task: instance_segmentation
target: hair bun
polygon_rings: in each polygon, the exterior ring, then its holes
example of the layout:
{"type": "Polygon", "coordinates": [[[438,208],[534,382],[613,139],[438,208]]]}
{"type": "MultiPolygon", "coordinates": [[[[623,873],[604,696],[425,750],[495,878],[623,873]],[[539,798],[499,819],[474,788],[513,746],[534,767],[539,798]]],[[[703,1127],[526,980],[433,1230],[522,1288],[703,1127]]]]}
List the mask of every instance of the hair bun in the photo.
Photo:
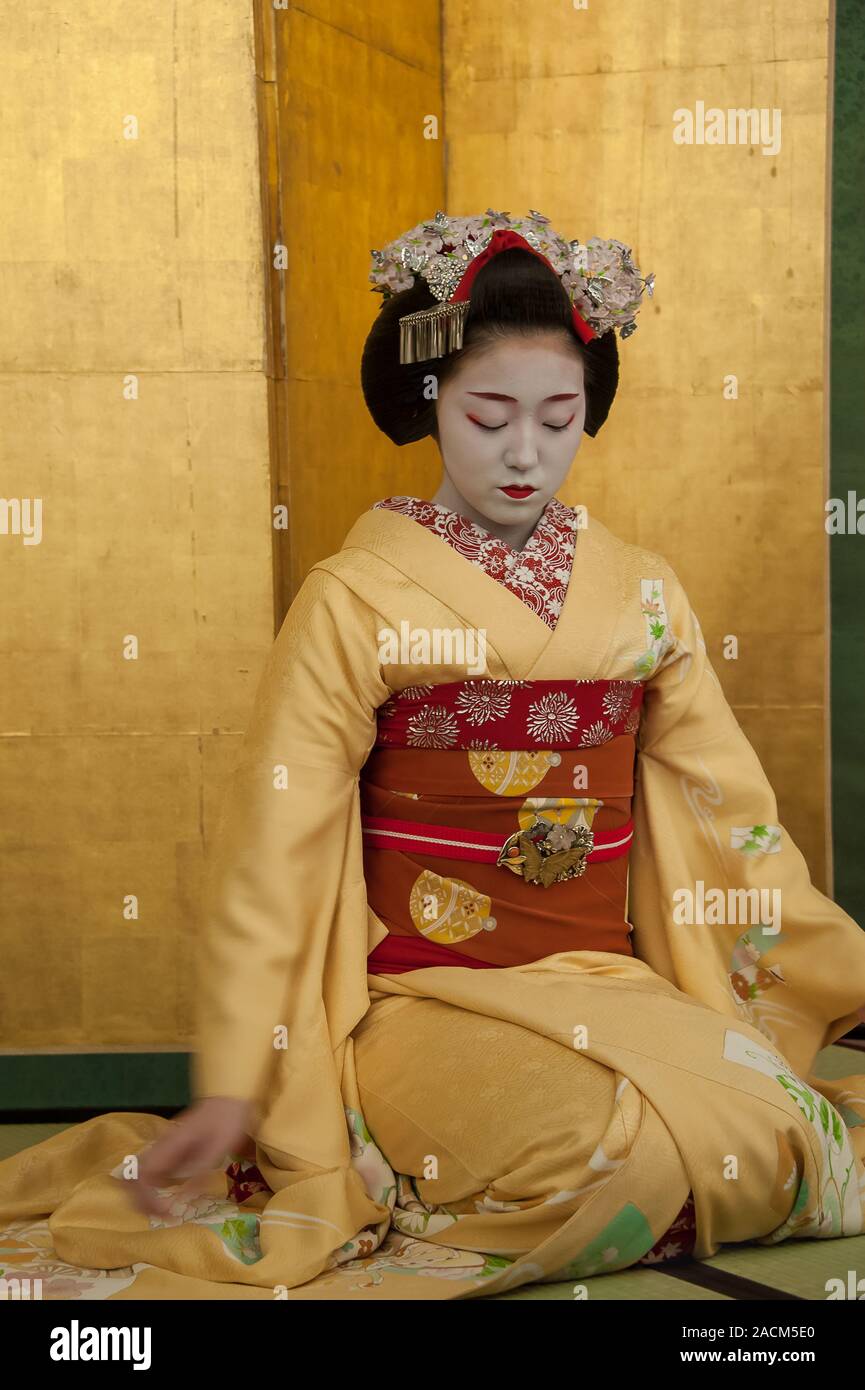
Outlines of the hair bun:
{"type": "Polygon", "coordinates": [[[614,329],[583,345],[573,329],[572,306],[558,276],[536,257],[518,247],[503,251],[479,270],[472,288],[463,347],[447,356],[414,363],[399,362],[400,317],[434,306],[437,302],[424,279],[384,300],[366,338],[361,361],[361,384],[365,402],[374,422],[393,443],[401,446],[436,434],[436,399],[438,391],[460,362],[493,336],[527,335],[532,332],[557,331],[566,333],[583,361],[587,400],[584,432],[593,438],[606,420],[618,385],[618,351],[614,329]],[[430,392],[430,378],[437,382],[435,394],[430,392]]]}

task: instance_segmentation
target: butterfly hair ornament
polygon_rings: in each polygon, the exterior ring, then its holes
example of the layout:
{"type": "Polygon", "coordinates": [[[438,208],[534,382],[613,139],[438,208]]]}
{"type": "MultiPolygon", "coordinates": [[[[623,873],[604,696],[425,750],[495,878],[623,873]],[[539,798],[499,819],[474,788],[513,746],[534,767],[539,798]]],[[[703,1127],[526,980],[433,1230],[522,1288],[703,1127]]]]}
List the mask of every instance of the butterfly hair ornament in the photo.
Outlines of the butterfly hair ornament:
{"type": "Polygon", "coordinates": [[[558,275],[571,301],[574,329],[583,344],[616,329],[623,340],[637,329],[635,319],[645,290],[652,297],[655,274],[643,278],[631,257],[631,249],[615,239],[590,238],[584,246],[576,240],[567,241],[552,229],[549,219],[533,209],[526,218],[511,218],[509,214],[488,209],[483,216],[457,218],[438,210],[432,220],[420,223],[379,250],[372,250],[371,289],[389,298],[424,279],[438,303],[432,307],[400,317],[400,363],[411,363],[446,355],[462,347],[472,283],[479,270],[498,252],[518,247],[538,256],[558,275]]]}

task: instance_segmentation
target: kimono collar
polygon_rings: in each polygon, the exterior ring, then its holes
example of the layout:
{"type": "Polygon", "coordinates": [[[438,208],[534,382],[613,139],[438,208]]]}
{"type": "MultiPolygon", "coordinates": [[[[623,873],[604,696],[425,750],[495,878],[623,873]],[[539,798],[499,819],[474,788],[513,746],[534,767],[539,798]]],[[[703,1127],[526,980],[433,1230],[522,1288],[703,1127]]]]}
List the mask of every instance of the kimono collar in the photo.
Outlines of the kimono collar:
{"type": "Polygon", "coordinates": [[[570,578],[579,521],[578,513],[555,497],[548,502],[534,530],[521,550],[446,506],[409,496],[395,496],[376,503],[374,509],[389,509],[407,516],[432,532],[464,558],[502,585],[522,601],[551,628],[555,627],[562,609],[570,578]]]}
{"type": "Polygon", "coordinates": [[[393,570],[442,604],[466,626],[487,631],[487,651],[499,655],[503,675],[529,679],[555,678],[561,674],[563,646],[567,651],[566,667],[577,677],[593,680],[601,673],[621,616],[621,545],[599,521],[585,513],[583,526],[577,530],[571,573],[558,621],[553,629],[521,599],[426,528],[398,511],[375,507],[361,515],[347,535],[340,553],[315,567],[330,569],[367,601],[376,602],[381,615],[394,624],[409,601],[403,586],[393,585],[393,570]],[[353,552],[376,556],[389,567],[371,587],[372,573],[364,562],[362,569],[346,564],[353,552]]]}

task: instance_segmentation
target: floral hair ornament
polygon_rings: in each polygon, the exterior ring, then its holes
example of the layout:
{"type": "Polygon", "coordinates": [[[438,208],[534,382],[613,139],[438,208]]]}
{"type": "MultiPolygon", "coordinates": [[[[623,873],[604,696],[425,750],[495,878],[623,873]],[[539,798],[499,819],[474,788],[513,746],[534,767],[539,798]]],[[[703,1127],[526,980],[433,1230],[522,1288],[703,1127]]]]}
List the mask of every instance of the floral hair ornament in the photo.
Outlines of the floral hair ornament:
{"type": "Polygon", "coordinates": [[[484,216],[456,218],[437,210],[434,220],[418,224],[380,250],[372,250],[371,289],[389,298],[424,278],[439,304],[427,309],[400,317],[400,363],[409,363],[441,357],[461,347],[474,276],[495,254],[515,246],[529,251],[547,264],[559,277],[571,301],[574,330],[584,344],[616,328],[623,340],[637,329],[635,318],[645,289],[652,296],[655,274],[643,278],[631,259],[631,250],[618,240],[592,237],[584,247],[576,239],[568,242],[552,229],[548,218],[531,209],[528,218],[511,218],[509,214],[488,209],[484,216]]]}

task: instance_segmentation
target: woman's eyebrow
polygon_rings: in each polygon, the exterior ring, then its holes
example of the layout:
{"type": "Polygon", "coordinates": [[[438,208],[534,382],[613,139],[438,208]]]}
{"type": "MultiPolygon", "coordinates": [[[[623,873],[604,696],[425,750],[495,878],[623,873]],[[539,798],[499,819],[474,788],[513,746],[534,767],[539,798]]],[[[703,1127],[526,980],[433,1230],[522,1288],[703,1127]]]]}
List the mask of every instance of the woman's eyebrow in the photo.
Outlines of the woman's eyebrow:
{"type": "MultiPolygon", "coordinates": [[[[465,394],[481,397],[487,399],[516,402],[516,398],[504,394],[492,392],[480,392],[470,391],[465,394]]],[[[546,397],[542,403],[564,400],[569,400],[578,397],[580,393],[560,393],[546,397]]]]}

